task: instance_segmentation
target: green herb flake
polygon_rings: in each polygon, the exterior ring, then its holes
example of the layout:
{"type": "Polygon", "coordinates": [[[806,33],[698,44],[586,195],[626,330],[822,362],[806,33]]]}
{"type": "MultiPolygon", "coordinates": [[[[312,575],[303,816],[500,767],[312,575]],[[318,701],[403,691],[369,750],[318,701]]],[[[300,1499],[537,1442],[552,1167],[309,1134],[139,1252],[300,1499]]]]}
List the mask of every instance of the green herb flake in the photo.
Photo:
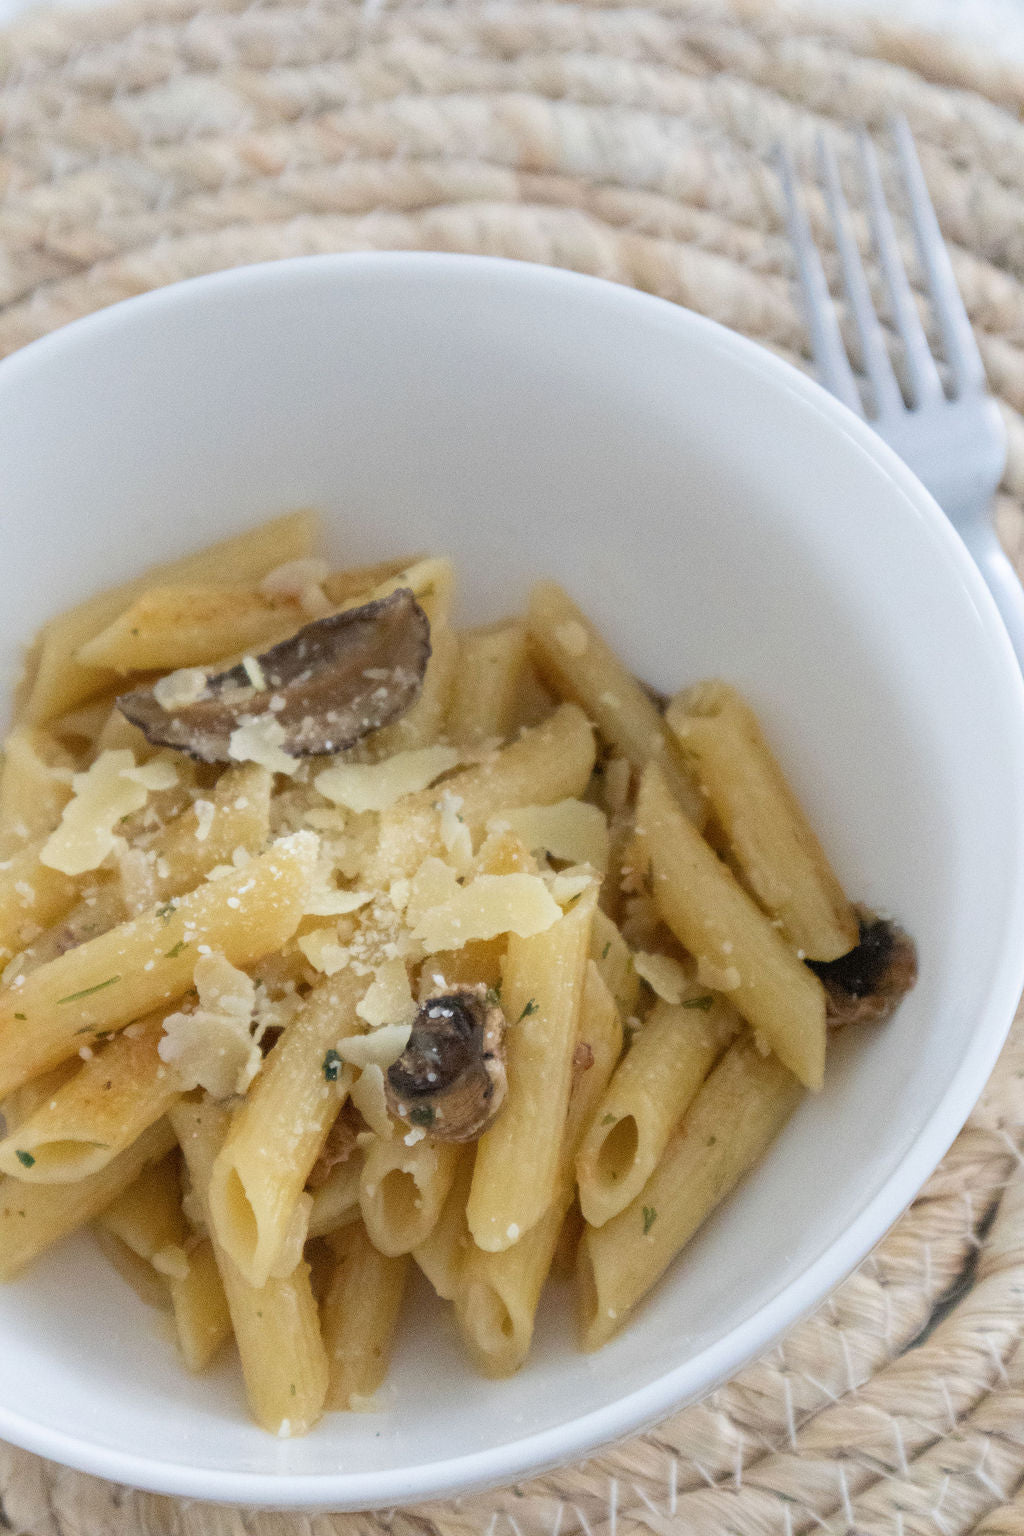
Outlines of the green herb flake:
{"type": "Polygon", "coordinates": [[[409,1118],[412,1125],[427,1127],[433,1125],[435,1118],[435,1108],[431,1105],[425,1104],[412,1107],[409,1118]]]}
{"type": "Polygon", "coordinates": [[[611,942],[609,939],[604,946],[601,955],[602,960],[607,959],[611,948],[611,942]]]}
{"type": "Polygon", "coordinates": [[[700,996],[684,1000],[681,1005],[684,1009],[695,1010],[706,1012],[710,1010],[714,1004],[714,997],[708,993],[700,996]]]}
{"type": "Polygon", "coordinates": [[[181,939],[165,954],[165,958],[177,958],[186,947],[188,941],[181,939]]]}
{"type": "Polygon", "coordinates": [[[336,1082],[339,1078],[341,1070],[342,1058],[336,1049],[332,1048],[326,1052],[322,1065],[323,1076],[327,1082],[336,1082]]]}
{"type": "Polygon", "coordinates": [[[604,1126],[615,1124],[618,1117],[614,1114],[609,1112],[602,1117],[601,1125],[604,1126]]]}
{"type": "Polygon", "coordinates": [[[290,1395],[295,1398],[296,1395],[296,1386],[293,1382],[290,1385],[290,1395]]]}
{"type": "Polygon", "coordinates": [[[177,904],[173,901],[171,901],[157,908],[157,915],[166,923],[170,918],[177,909],[177,904]]]}
{"type": "Polygon", "coordinates": [[[643,1232],[644,1236],[648,1235],[657,1217],[657,1210],[653,1207],[645,1206],[642,1209],[643,1225],[643,1232]]]}
{"type": "Polygon", "coordinates": [[[539,1006],[534,998],[530,998],[518,1018],[517,1023],[539,1011],[539,1006]]]}
{"type": "Polygon", "coordinates": [[[30,1168],[35,1165],[36,1159],[30,1152],[22,1150],[16,1150],[16,1156],[20,1164],[26,1168],[30,1168]]]}
{"type": "Polygon", "coordinates": [[[88,997],[117,983],[122,979],[120,975],[114,975],[99,983],[72,994],[68,995],[57,1000],[57,1006],[71,1003],[88,997]]]}
{"type": "Polygon", "coordinates": [[[26,1013],[20,1012],[15,1012],[14,1017],[16,1020],[25,1021],[27,1017],[26,1013]]]}

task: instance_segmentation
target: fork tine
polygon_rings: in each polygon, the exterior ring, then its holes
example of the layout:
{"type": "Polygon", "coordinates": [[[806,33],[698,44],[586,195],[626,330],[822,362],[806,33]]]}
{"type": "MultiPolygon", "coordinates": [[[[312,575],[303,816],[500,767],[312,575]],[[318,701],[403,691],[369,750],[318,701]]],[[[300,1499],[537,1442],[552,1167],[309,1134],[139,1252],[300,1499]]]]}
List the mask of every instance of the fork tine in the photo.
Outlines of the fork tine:
{"type": "Polygon", "coordinates": [[[904,116],[897,116],[892,121],[891,130],[908,198],[917,245],[941,331],[944,353],[952,374],[955,395],[985,387],[984,367],[928,190],[909,126],[904,116]]]}
{"type": "Polygon", "coordinates": [[[821,384],[860,415],[864,414],[859,390],[846,353],[821,260],[810,231],[797,189],[794,165],[788,149],[780,143],[775,157],[783,192],[789,237],[794,253],[813,356],[821,384]]]}
{"type": "Polygon", "coordinates": [[[849,209],[843,190],[834,151],[821,136],[818,146],[823,186],[842,268],[845,289],[857,329],[864,367],[873,390],[876,416],[903,413],[904,403],[889,357],[883,333],[874,308],[857,243],[852,231],[849,209]]]}
{"type": "Polygon", "coordinates": [[[857,134],[863,173],[868,194],[869,212],[873,240],[886,285],[893,322],[903,342],[913,405],[918,408],[943,399],[942,384],[921,323],[912,291],[905,272],[892,220],[885,197],[875,147],[863,127],[857,134]]]}

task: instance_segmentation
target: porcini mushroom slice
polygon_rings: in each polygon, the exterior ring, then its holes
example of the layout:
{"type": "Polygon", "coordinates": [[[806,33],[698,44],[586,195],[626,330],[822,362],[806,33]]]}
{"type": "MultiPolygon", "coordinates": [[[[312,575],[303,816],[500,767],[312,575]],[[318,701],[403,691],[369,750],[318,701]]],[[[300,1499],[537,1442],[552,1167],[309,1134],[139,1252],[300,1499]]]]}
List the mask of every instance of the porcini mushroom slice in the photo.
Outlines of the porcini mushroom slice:
{"type": "Polygon", "coordinates": [[[506,1023],[501,1007],[489,1000],[484,987],[467,988],[428,998],[417,1014],[407,1048],[387,1072],[386,1093],[390,1113],[442,1141],[463,1142],[476,1139],[496,1117],[504,1102],[506,1090],[504,1038],[506,1023]]]}
{"type": "Polygon", "coordinates": [[[151,687],[119,696],[117,707],[153,744],[176,748],[203,762],[228,762],[231,734],[241,725],[268,715],[285,734],[274,733],[274,745],[293,757],[339,752],[403,714],[418,698],[431,649],[429,620],[410,589],[402,588],[379,600],[314,621],[258,657],[208,678],[199,696],[177,708],[162,705],[151,687]]]}
{"type": "Polygon", "coordinates": [[[891,921],[878,917],[865,908],[858,906],[859,938],[857,945],[845,955],[828,962],[807,962],[826,987],[826,1022],[831,1026],[882,1021],[890,1017],[904,996],[915,984],[917,973],[917,958],[914,943],[905,932],[891,921]]]}

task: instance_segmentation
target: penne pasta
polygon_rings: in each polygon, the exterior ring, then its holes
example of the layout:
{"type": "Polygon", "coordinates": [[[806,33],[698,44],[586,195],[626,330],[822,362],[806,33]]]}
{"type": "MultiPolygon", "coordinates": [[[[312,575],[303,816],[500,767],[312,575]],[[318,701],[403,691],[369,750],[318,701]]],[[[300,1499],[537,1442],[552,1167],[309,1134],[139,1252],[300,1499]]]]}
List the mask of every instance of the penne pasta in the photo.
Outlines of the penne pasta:
{"type": "Polygon", "coordinates": [[[517,722],[520,696],[527,662],[526,628],[520,623],[507,623],[464,632],[459,638],[455,683],[450,702],[446,733],[449,740],[460,745],[474,745],[493,738],[506,739],[512,734],[517,722]]]}
{"type": "Polygon", "coordinates": [[[330,1129],[348,1094],[353,1073],[331,1051],[341,1040],[366,1028],[354,1010],[368,987],[366,980],[348,969],[320,983],[270,1051],[249,1096],[234,1114],[223,1146],[213,1166],[208,1196],[217,1239],[249,1283],[256,1287],[265,1284],[280,1256],[302,1191],[330,1129]]]}
{"type": "Polygon", "coordinates": [[[579,1248],[577,1278],[582,1344],[588,1350],[601,1346],[624,1324],[635,1305],[653,1286],[703,1222],[764,1153],[799,1101],[801,1085],[775,1056],[762,1056],[748,1037],[732,1044],[699,1092],[647,1184],[629,1206],[600,1228],[588,1227],[579,1248]]]}
{"type": "Polygon", "coordinates": [[[0,888],[0,950],[8,957],[22,949],[40,929],[49,927],[71,909],[78,894],[78,887],[72,878],[40,862],[39,855],[42,845],[38,842],[13,852],[5,862],[7,867],[0,888]]]}
{"type": "Polygon", "coordinates": [[[575,701],[584,708],[609,746],[640,770],[652,759],[660,764],[673,794],[687,816],[700,828],[706,818],[706,806],[655,705],[568,594],[554,582],[540,582],[531,593],[527,622],[532,655],[544,681],[561,697],[575,701]]]}
{"type": "Polygon", "coordinates": [[[779,922],[790,943],[810,959],[828,961],[846,953],[858,943],[858,921],[762,733],[755,716],[735,690],[718,681],[688,690],[674,698],[665,719],[693,764],[742,879],[763,909],[779,922]]]}
{"type": "Polygon", "coordinates": [[[182,1275],[168,1277],[168,1287],[179,1347],[186,1366],[193,1374],[203,1371],[230,1336],[232,1329],[230,1311],[211,1242],[205,1237],[189,1250],[187,1257],[187,1271],[182,1275]]]}
{"type": "Polygon", "coordinates": [[[34,1183],[71,1183],[98,1172],[135,1141],[146,1128],[163,1117],[179,1094],[175,1075],[161,1060],[157,1052],[163,1029],[163,1012],[158,1012],[96,1051],[65,1085],[58,1087],[14,1132],[0,1140],[0,1173],[34,1183]]]}
{"type": "Polygon", "coordinates": [[[466,1207],[473,1174],[474,1149],[468,1146],[461,1149],[457,1170],[438,1220],[425,1240],[414,1249],[412,1256],[441,1300],[452,1300],[457,1293],[462,1266],[471,1243],[466,1216],[466,1207]]]}
{"type": "Polygon", "coordinates": [[[182,1211],[181,1190],[178,1170],[179,1156],[176,1148],[160,1160],[145,1167],[135,1180],[111,1201],[98,1218],[97,1225],[117,1237],[138,1256],[165,1273],[176,1267],[174,1259],[183,1254],[188,1237],[188,1227],[182,1211]]]}
{"type": "Polygon", "coordinates": [[[0,1178],[0,1280],[9,1280],[52,1244],[93,1220],[111,1201],[134,1181],[145,1166],[163,1157],[173,1144],[173,1136],[165,1120],[146,1130],[137,1142],[95,1174],[68,1185],[25,1184],[22,1180],[0,1178]]]}
{"type": "Polygon", "coordinates": [[[133,672],[168,672],[187,667],[210,667],[229,654],[258,651],[274,641],[284,626],[296,630],[309,620],[297,599],[273,599],[256,590],[224,585],[152,586],[138,596],[113,622],[78,648],[74,660],[82,666],[109,670],[124,675],[133,672]]]}
{"type": "Polygon", "coordinates": [[[638,837],[649,863],[654,901],[668,926],[697,962],[699,980],[722,992],[805,1085],[819,1090],[823,1081],[825,1045],[825,997],[820,981],[802,963],[676,805],[658,766],[652,763],[644,773],[638,805],[638,837]]]}
{"type": "Polygon", "coordinates": [[[590,954],[623,1017],[628,1018],[634,1013],[638,1005],[640,981],[633,964],[632,955],[616,924],[598,907],[594,914],[591,936],[590,954]]]}
{"type": "Polygon", "coordinates": [[[125,923],[57,958],[0,993],[0,1097],[77,1052],[82,1044],[182,995],[190,986],[199,945],[222,952],[233,966],[246,966],[281,946],[297,928],[308,898],[317,855],[317,838],[306,832],[280,840],[236,875],[201,887],[176,903],[125,923]]]}
{"type": "Polygon", "coordinates": [[[334,1168],[324,1182],[311,1192],[313,1196],[308,1225],[308,1238],[313,1239],[328,1235],[349,1222],[361,1218],[360,1195],[362,1167],[362,1154],[356,1149],[345,1161],[334,1168]]]}
{"type": "Polygon", "coordinates": [[[508,1097],[502,1114],[480,1139],[467,1211],[469,1229],[477,1246],[492,1253],[512,1246],[539,1221],[554,1199],[577,1039],[596,894],[594,887],[580,896],[575,906],[548,929],[527,939],[511,934],[503,970],[502,1004],[511,1027],[507,1050],[508,1097]]]}
{"type": "Polygon", "coordinates": [[[112,1266],[144,1303],[158,1310],[169,1310],[171,1305],[169,1288],[167,1278],[156,1271],[151,1264],[137,1255],[132,1249],[112,1233],[97,1226],[93,1235],[100,1250],[112,1266]]]}
{"type": "Polygon", "coordinates": [[[81,647],[115,619],[143,591],[155,584],[191,584],[208,578],[230,583],[258,580],[276,567],[309,554],[318,521],[313,513],[299,511],[271,521],[171,563],[156,568],[120,586],[101,592],[51,621],[43,630],[34,680],[25,705],[27,719],[38,724],[70,710],[110,684],[112,674],[107,669],[84,666],[74,659],[81,647]]]}
{"type": "Polygon", "coordinates": [[[367,1149],[361,1175],[360,1207],[367,1234],[380,1253],[391,1258],[412,1252],[426,1241],[440,1217],[455,1176],[461,1149],[450,1143],[421,1139],[408,1146],[406,1138],[385,1140],[377,1136],[367,1149]]]}
{"type": "Polygon", "coordinates": [[[643,1187],[660,1158],[674,1128],[717,1059],[739,1027],[739,1019],[726,1002],[695,986],[678,1006],[659,1000],[636,1036],[596,1108],[577,1155],[576,1168],[582,1212],[589,1225],[599,1226],[626,1207],[643,1187]]]}
{"type": "Polygon", "coordinates": [[[270,804],[272,776],[267,769],[251,762],[226,769],[207,799],[197,800],[156,835],[149,851],[153,854],[150,865],[154,901],[163,902],[191,891],[217,866],[232,864],[239,853],[253,855],[262,851],[270,839],[270,804]]]}
{"type": "Polygon", "coordinates": [[[20,1125],[25,1123],[34,1112],[76,1073],[80,1065],[80,1058],[74,1057],[54,1068],[32,1079],[0,1102],[0,1117],[4,1122],[7,1134],[12,1133],[20,1125]]]}
{"type": "Polygon", "coordinates": [[[228,1130],[230,1111],[209,1102],[198,1104],[179,1102],[172,1112],[172,1122],[191,1177],[193,1190],[203,1207],[241,1361],[250,1409],[258,1424],[283,1439],[308,1432],[322,1415],[329,1374],[307,1264],[301,1260],[289,1277],[271,1279],[260,1289],[248,1284],[214,1235],[207,1198],[212,1167],[228,1130]]]}
{"type": "Polygon", "coordinates": [[[409,1256],[388,1257],[376,1250],[360,1221],[344,1227],[329,1240],[333,1258],[333,1268],[322,1308],[323,1335],[330,1375],[326,1407],[330,1409],[360,1409],[370,1406],[369,1401],[386,1377],[409,1266],[409,1256]]]}
{"type": "Polygon", "coordinates": [[[4,746],[2,769],[0,773],[0,839],[11,838],[15,843],[45,837],[59,821],[61,812],[72,793],[73,759],[49,733],[37,727],[23,726],[11,731],[4,746]]]}

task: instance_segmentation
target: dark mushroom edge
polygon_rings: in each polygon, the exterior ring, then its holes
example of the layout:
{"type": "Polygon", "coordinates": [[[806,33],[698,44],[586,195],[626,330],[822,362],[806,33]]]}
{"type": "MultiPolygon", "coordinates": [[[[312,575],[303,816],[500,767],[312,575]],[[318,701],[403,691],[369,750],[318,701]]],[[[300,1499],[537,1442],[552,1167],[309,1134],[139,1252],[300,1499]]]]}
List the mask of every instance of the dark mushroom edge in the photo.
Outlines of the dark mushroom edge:
{"type": "Polygon", "coordinates": [[[475,1140],[493,1121],[504,1105],[506,1092],[505,1047],[506,1020],[501,1007],[490,999],[483,985],[458,989],[426,999],[416,1016],[406,1049],[386,1073],[386,1097],[390,1113],[438,1140],[464,1142],[475,1140]]]}
{"type": "Polygon", "coordinates": [[[209,677],[198,699],[172,710],[162,706],[151,687],[119,696],[117,709],[155,745],[174,748],[206,763],[231,761],[230,738],[237,727],[268,715],[285,733],[275,744],[289,756],[300,757],[340,752],[405,713],[419,696],[431,650],[429,620],[410,589],[402,587],[386,597],[315,621],[255,658],[258,671],[241,664],[209,677]]]}
{"type": "Polygon", "coordinates": [[[862,907],[856,907],[860,935],[857,945],[845,955],[829,962],[811,961],[806,962],[823,983],[826,991],[826,1019],[829,1026],[880,1022],[890,1017],[917,979],[917,958],[914,943],[900,927],[862,907]]]}

